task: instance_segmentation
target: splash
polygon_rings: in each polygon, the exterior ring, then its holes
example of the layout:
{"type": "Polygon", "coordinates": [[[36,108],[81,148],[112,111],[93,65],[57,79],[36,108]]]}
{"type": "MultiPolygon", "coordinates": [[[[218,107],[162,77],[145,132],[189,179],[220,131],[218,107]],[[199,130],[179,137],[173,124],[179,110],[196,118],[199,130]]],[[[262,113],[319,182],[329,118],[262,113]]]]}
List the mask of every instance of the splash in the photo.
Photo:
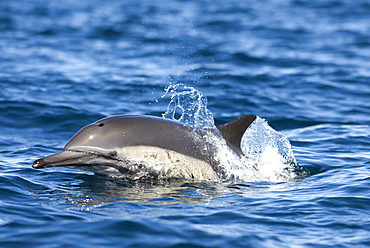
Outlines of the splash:
{"type": "Polygon", "coordinates": [[[162,97],[171,92],[170,102],[163,117],[181,122],[193,128],[202,138],[205,142],[211,155],[220,169],[217,173],[222,181],[242,181],[246,182],[259,181],[270,181],[274,182],[291,180],[295,178],[294,167],[296,161],[290,144],[286,136],[270,127],[265,120],[258,117],[246,131],[242,137],[241,146],[244,156],[240,157],[229,147],[214,124],[214,120],[212,112],[207,107],[207,98],[199,91],[192,87],[177,84],[171,85],[165,89],[165,93],[162,97]]]}
{"type": "Polygon", "coordinates": [[[283,133],[278,132],[268,125],[268,124],[264,119],[257,117],[255,121],[250,125],[244,134],[241,141],[241,148],[246,157],[255,162],[255,168],[270,181],[278,181],[282,179],[288,180],[293,179],[297,175],[292,171],[297,164],[290,142],[283,133]]]}
{"type": "Polygon", "coordinates": [[[169,105],[168,104],[167,110],[162,116],[165,118],[176,120],[183,123],[188,125],[194,129],[204,128],[215,128],[213,114],[207,108],[207,98],[199,91],[192,87],[184,86],[181,84],[176,84],[172,85],[165,89],[166,93],[161,97],[164,97],[168,92],[172,93],[169,105]],[[178,92],[179,87],[183,87],[183,91],[178,92]]]}

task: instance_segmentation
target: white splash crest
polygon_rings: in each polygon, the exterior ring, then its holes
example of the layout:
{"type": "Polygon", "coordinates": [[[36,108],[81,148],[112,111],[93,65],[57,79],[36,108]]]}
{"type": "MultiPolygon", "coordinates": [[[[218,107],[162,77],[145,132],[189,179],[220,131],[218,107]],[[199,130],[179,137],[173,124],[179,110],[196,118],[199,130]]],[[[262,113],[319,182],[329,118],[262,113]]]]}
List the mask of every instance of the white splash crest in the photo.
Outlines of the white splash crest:
{"type": "Polygon", "coordinates": [[[255,167],[267,180],[272,181],[290,180],[295,178],[297,176],[293,171],[293,166],[297,164],[289,141],[283,133],[278,132],[268,125],[268,124],[264,119],[257,117],[255,121],[250,125],[244,134],[241,141],[241,147],[243,154],[255,163],[255,167]]]}

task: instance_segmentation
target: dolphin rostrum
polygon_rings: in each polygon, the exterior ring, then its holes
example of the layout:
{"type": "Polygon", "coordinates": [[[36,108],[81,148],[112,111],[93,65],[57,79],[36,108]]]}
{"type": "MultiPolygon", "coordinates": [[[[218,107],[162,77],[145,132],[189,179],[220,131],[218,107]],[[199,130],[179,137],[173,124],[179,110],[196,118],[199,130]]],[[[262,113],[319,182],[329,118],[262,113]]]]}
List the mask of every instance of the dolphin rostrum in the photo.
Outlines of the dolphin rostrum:
{"type": "MultiPolygon", "coordinates": [[[[84,127],[69,141],[61,152],[36,160],[33,164],[33,168],[62,167],[77,168],[98,173],[113,175],[141,181],[176,178],[180,179],[218,181],[219,180],[217,164],[212,158],[209,148],[201,135],[190,127],[177,121],[158,117],[148,116],[122,115],[103,119],[84,127]]],[[[255,119],[256,115],[247,115],[217,127],[219,132],[228,145],[236,154],[241,155],[240,142],[245,131],[255,119]]]]}

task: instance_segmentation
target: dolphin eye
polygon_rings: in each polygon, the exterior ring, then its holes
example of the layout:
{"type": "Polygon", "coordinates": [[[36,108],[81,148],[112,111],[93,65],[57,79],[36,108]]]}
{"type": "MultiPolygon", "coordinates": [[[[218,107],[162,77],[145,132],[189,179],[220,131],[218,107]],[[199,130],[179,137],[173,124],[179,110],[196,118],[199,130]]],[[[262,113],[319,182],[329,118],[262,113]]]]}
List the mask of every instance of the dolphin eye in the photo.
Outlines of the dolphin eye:
{"type": "Polygon", "coordinates": [[[104,123],[99,123],[98,125],[99,127],[103,127],[104,125],[104,123]]]}
{"type": "Polygon", "coordinates": [[[116,157],[117,156],[117,152],[115,151],[111,152],[109,154],[110,157],[116,157]]]}

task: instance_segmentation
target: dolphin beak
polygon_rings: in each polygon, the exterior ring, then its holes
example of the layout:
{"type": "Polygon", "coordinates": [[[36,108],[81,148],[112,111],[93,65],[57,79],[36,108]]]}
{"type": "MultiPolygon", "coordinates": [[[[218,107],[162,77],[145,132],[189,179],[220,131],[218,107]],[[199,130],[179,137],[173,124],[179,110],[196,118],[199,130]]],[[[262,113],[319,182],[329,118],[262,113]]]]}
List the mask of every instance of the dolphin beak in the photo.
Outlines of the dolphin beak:
{"type": "Polygon", "coordinates": [[[32,166],[34,168],[44,168],[53,167],[66,166],[70,166],[80,164],[84,164],[91,159],[97,156],[94,154],[82,152],[78,152],[65,150],[58,153],[39,159],[34,162],[32,166]]]}

